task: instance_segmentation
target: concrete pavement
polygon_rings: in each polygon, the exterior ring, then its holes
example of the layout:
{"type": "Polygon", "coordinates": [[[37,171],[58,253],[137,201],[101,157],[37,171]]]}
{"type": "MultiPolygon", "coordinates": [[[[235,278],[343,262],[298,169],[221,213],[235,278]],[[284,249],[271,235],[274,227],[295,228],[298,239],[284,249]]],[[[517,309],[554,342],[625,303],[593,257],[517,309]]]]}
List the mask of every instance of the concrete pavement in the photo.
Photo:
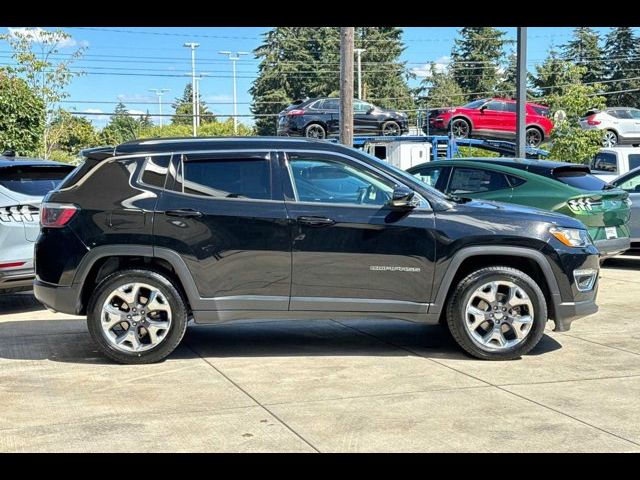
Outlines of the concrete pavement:
{"type": "Polygon", "coordinates": [[[163,363],[143,366],[117,366],[98,353],[89,336],[83,318],[54,314],[40,308],[29,293],[0,297],[0,452],[49,451],[266,451],[307,452],[430,451],[572,451],[640,451],[640,257],[614,258],[603,267],[599,296],[600,313],[575,322],[570,333],[553,333],[549,328],[538,347],[520,360],[508,362],[482,362],[462,354],[443,328],[396,321],[290,321],[248,322],[206,327],[190,327],[180,348],[163,363]]]}

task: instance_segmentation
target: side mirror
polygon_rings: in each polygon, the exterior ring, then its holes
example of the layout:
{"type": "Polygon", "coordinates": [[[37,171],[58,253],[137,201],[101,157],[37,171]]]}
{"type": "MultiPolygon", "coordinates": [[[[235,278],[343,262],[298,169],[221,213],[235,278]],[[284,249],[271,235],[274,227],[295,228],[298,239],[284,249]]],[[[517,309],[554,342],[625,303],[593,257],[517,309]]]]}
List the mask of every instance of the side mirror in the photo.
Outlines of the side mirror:
{"type": "Polygon", "coordinates": [[[391,199],[389,203],[391,207],[398,208],[414,208],[418,206],[418,201],[414,198],[415,192],[407,187],[401,186],[396,186],[393,191],[391,199]]]}
{"type": "Polygon", "coordinates": [[[485,112],[483,111],[487,109],[487,105],[485,104],[486,105],[482,105],[479,110],[480,110],[481,113],[485,112]]]}

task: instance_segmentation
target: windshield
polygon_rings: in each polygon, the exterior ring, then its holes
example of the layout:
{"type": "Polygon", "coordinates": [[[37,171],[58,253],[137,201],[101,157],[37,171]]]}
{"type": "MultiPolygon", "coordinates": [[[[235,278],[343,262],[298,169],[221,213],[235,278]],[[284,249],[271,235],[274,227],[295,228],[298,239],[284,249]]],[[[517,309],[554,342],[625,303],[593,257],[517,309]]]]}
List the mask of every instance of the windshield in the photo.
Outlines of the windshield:
{"type": "Polygon", "coordinates": [[[390,170],[404,180],[406,180],[409,185],[417,183],[431,194],[442,199],[450,200],[450,197],[422,181],[417,177],[391,164],[363,151],[358,151],[369,159],[376,165],[380,165],[383,169],[390,170]]]}
{"type": "Polygon", "coordinates": [[[74,167],[70,165],[57,167],[23,165],[25,166],[13,166],[0,169],[0,186],[17,193],[33,196],[44,196],[58,185],[74,167]]]}
{"type": "Polygon", "coordinates": [[[463,106],[465,107],[462,108],[476,109],[480,108],[483,104],[487,102],[487,99],[479,99],[481,100],[476,100],[469,103],[463,106]]]}

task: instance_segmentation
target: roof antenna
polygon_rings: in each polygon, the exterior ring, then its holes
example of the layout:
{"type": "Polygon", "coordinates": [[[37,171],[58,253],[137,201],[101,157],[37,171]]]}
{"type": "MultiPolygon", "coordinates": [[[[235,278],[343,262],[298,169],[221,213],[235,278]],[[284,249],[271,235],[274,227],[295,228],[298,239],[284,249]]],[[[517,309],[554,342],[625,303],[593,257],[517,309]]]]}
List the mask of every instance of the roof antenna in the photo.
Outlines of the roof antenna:
{"type": "Polygon", "coordinates": [[[9,157],[15,157],[16,155],[15,150],[10,149],[6,149],[2,154],[2,156],[9,157]]]}

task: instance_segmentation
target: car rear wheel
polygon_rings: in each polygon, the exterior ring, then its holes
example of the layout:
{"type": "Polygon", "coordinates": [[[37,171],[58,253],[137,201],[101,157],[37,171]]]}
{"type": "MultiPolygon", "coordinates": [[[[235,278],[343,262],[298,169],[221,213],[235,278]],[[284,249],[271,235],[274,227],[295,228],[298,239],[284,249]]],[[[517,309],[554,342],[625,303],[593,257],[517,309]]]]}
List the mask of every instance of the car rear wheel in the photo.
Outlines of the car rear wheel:
{"type": "Polygon", "coordinates": [[[534,147],[538,147],[542,143],[543,139],[543,134],[538,128],[532,127],[526,130],[526,142],[528,146],[534,147]]]}
{"type": "Polygon", "coordinates": [[[311,124],[306,127],[304,131],[305,137],[312,138],[322,139],[326,138],[326,131],[322,125],[318,124],[311,124]]]}
{"type": "Polygon", "coordinates": [[[460,118],[452,120],[450,127],[452,134],[455,138],[468,138],[471,130],[470,125],[466,120],[460,118]]]}
{"type": "Polygon", "coordinates": [[[618,136],[614,131],[610,130],[606,130],[603,135],[603,139],[602,143],[603,147],[613,147],[617,145],[618,143],[618,136]]]}
{"type": "Polygon", "coordinates": [[[89,332],[104,354],[119,363],[132,364],[154,363],[163,359],[171,353],[181,341],[186,329],[187,321],[187,308],[182,297],[169,279],[155,271],[135,269],[116,272],[105,279],[96,289],[89,302],[87,320],[89,332]]]}
{"type": "Polygon", "coordinates": [[[464,350],[476,358],[491,360],[505,360],[518,358],[536,346],[543,334],[547,318],[547,305],[542,291],[533,279],[521,271],[505,266],[483,268],[474,272],[460,281],[449,301],[446,312],[447,322],[453,337],[464,350]]]}
{"type": "Polygon", "coordinates": [[[383,136],[397,136],[401,135],[401,130],[400,126],[397,122],[393,121],[387,121],[382,124],[381,131],[383,136]]]}

